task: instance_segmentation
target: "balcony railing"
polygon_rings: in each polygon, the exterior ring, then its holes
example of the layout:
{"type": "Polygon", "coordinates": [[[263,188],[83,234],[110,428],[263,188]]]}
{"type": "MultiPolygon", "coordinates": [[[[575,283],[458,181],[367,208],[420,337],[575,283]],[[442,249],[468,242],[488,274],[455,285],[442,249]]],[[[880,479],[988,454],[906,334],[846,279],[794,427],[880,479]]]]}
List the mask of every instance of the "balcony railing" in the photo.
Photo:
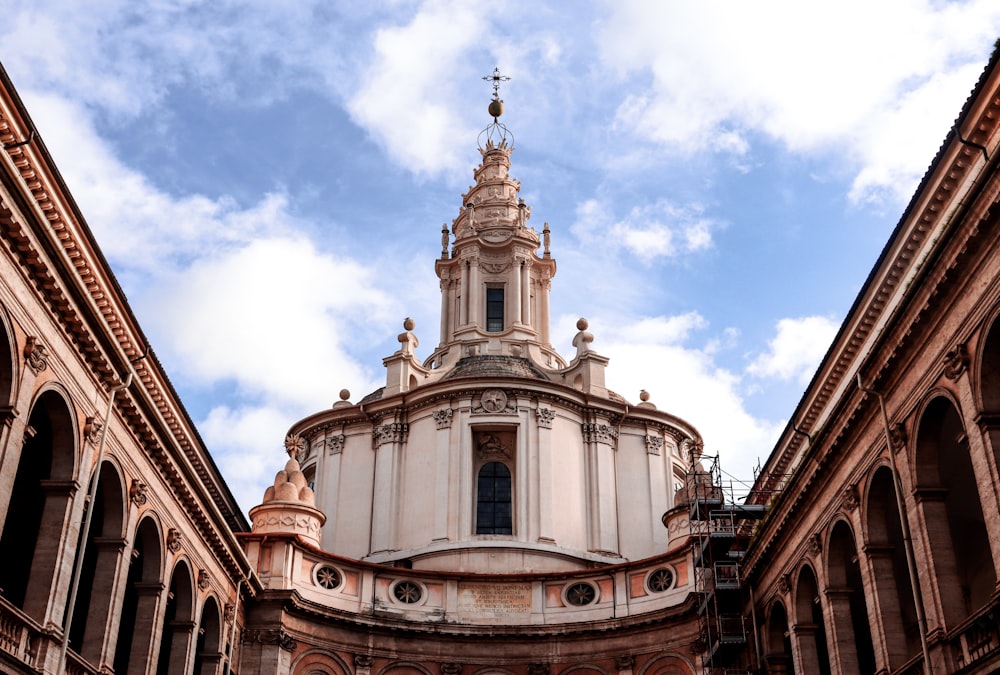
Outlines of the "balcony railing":
{"type": "Polygon", "coordinates": [[[0,650],[10,655],[27,666],[34,667],[38,651],[40,631],[28,617],[0,597],[0,650]]]}

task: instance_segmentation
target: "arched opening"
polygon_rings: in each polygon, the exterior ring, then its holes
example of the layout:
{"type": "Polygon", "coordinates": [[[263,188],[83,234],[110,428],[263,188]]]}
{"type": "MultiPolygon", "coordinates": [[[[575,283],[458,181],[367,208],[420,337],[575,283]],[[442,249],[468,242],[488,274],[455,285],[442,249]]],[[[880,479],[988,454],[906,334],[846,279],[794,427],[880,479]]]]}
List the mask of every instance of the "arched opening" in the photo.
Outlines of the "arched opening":
{"type": "Polygon", "coordinates": [[[98,484],[89,530],[86,535],[82,552],[84,556],[70,630],[70,648],[92,663],[97,663],[100,659],[112,612],[114,584],[124,543],[122,538],[124,506],[124,493],[118,473],[110,463],[104,463],[97,478],[98,484]]]}
{"type": "Polygon", "coordinates": [[[882,467],[873,474],[868,496],[867,521],[869,543],[865,550],[872,567],[879,616],[882,626],[885,646],[890,666],[896,669],[920,651],[920,635],[913,593],[913,582],[909,573],[893,476],[890,468],[882,467]]]}
{"type": "Polygon", "coordinates": [[[128,575],[120,613],[120,621],[116,645],[114,664],[115,673],[133,673],[144,674],[148,672],[152,654],[153,634],[162,588],[162,554],[159,529],[152,518],[147,517],[142,520],[136,531],[130,557],[128,575]]]}
{"type": "Polygon", "coordinates": [[[829,586],[825,591],[833,619],[833,633],[841,672],[867,675],[875,673],[876,668],[873,643],[857,551],[853,534],[845,522],[839,521],[834,525],[829,542],[828,571],[829,586]]]}
{"type": "Polygon", "coordinates": [[[189,672],[192,641],[195,626],[193,612],[194,587],[190,571],[186,563],[181,561],[174,568],[165,607],[156,675],[182,675],[189,672]]]}
{"type": "Polygon", "coordinates": [[[40,622],[44,621],[50,598],[56,580],[57,564],[70,514],[71,501],[78,487],[75,481],[76,452],[73,419],[68,406],[60,394],[48,390],[38,398],[30,414],[0,541],[0,586],[6,599],[40,622]]]}
{"type": "Polygon", "coordinates": [[[789,630],[788,616],[783,604],[779,601],[775,601],[772,605],[769,614],[767,623],[765,660],[767,675],[785,675],[795,672],[792,657],[792,651],[789,630]]]}
{"type": "Polygon", "coordinates": [[[954,627],[989,601],[996,584],[996,576],[974,470],[969,452],[967,437],[959,413],[949,399],[939,396],[926,407],[918,426],[916,450],[917,493],[929,542],[929,550],[947,626],[954,627]]]}
{"type": "Polygon", "coordinates": [[[491,461],[486,463],[479,469],[477,486],[476,534],[512,534],[512,489],[511,472],[503,462],[491,461]]]}
{"type": "Polygon", "coordinates": [[[222,626],[219,606],[214,597],[208,597],[203,608],[199,624],[197,642],[195,653],[195,664],[193,672],[197,675],[218,675],[223,661],[221,630],[222,626]]]}
{"type": "Polygon", "coordinates": [[[812,568],[807,565],[801,569],[796,587],[795,598],[795,621],[793,631],[797,645],[801,672],[822,675],[832,675],[827,640],[827,633],[823,614],[822,603],[815,574],[812,568]]]}

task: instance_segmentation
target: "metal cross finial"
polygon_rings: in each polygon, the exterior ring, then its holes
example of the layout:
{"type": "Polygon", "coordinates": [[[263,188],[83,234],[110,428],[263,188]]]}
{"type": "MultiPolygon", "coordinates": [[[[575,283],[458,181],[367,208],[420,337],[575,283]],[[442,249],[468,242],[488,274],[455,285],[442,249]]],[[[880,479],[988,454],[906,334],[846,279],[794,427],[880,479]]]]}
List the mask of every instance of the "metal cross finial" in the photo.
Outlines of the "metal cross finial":
{"type": "Polygon", "coordinates": [[[510,77],[501,75],[498,67],[496,67],[491,75],[482,76],[482,79],[486,81],[492,81],[493,93],[493,99],[499,99],[499,87],[501,82],[505,82],[510,80],[510,77]]]}

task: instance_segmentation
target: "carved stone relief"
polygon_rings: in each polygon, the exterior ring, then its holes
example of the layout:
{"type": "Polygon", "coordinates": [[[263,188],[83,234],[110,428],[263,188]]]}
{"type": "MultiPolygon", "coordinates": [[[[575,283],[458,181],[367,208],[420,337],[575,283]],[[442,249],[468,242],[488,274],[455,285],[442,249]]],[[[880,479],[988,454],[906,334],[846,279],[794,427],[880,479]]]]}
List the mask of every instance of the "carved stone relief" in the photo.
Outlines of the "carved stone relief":
{"type": "Polygon", "coordinates": [[[389,443],[399,443],[404,442],[408,431],[408,423],[390,423],[377,426],[373,431],[373,434],[376,446],[380,446],[389,443]]]}
{"type": "Polygon", "coordinates": [[[325,440],[328,454],[339,454],[343,452],[345,441],[346,443],[346,436],[342,434],[338,435],[330,436],[325,440]]]}
{"type": "Polygon", "coordinates": [[[599,423],[582,423],[582,431],[585,442],[595,442],[610,445],[614,445],[618,435],[618,430],[609,424],[599,423]]]}
{"type": "Polygon", "coordinates": [[[450,408],[434,411],[433,416],[438,430],[451,428],[452,420],[454,414],[454,410],[450,408]]]}
{"type": "Polygon", "coordinates": [[[23,354],[27,364],[37,375],[47,369],[49,355],[47,350],[38,337],[34,336],[28,336],[24,349],[23,354]]]}
{"type": "Polygon", "coordinates": [[[502,390],[498,389],[487,389],[480,397],[478,405],[473,404],[472,414],[517,414],[516,398],[509,396],[502,390]]]}
{"type": "Polygon", "coordinates": [[[548,408],[540,407],[536,409],[536,417],[538,426],[541,428],[552,429],[552,424],[556,416],[555,410],[548,408]]]}
{"type": "Polygon", "coordinates": [[[515,433],[511,431],[494,431],[478,431],[474,433],[474,446],[476,450],[477,458],[480,462],[503,460],[511,460],[513,456],[513,450],[515,442],[515,433]]]}

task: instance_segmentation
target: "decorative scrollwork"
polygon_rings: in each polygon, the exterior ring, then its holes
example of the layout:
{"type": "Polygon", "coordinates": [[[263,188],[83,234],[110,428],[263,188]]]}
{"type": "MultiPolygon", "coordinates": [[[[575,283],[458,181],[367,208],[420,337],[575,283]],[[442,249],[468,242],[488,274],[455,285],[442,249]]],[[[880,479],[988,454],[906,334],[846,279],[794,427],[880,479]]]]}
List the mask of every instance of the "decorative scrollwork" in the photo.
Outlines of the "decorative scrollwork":
{"type": "Polygon", "coordinates": [[[138,478],[133,478],[130,485],[129,494],[130,500],[137,506],[142,506],[146,504],[147,500],[147,495],[148,485],[138,478]]]}
{"type": "Polygon", "coordinates": [[[183,545],[183,540],[182,535],[176,528],[170,528],[167,535],[166,546],[172,553],[178,553],[181,549],[183,545]]]}
{"type": "Polygon", "coordinates": [[[28,336],[23,352],[26,362],[36,375],[46,370],[48,365],[49,354],[46,348],[37,336],[28,336]]]}

